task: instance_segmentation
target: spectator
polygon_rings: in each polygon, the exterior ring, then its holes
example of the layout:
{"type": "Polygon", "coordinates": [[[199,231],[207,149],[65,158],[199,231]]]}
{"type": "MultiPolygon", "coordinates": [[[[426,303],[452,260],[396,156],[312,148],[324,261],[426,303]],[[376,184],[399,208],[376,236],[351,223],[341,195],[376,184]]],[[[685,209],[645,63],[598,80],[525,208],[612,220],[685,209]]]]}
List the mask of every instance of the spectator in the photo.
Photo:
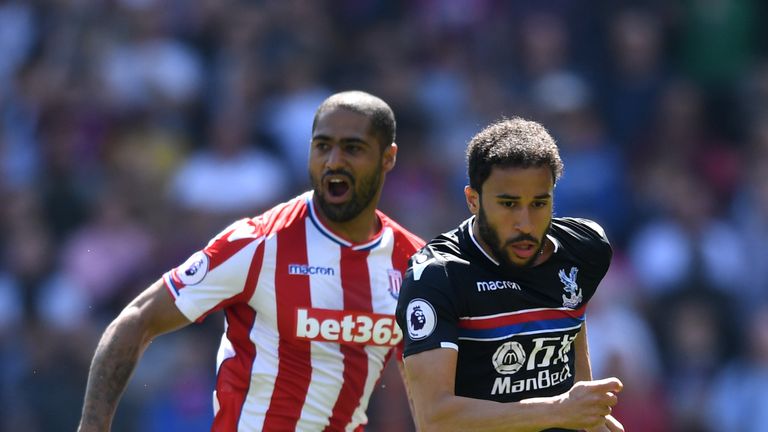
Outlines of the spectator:
{"type": "Polygon", "coordinates": [[[765,387],[768,383],[768,306],[764,303],[755,309],[747,323],[745,330],[746,338],[746,348],[744,353],[736,358],[720,371],[713,382],[710,401],[703,412],[708,413],[707,420],[711,425],[711,430],[716,431],[734,430],[755,431],[764,429],[768,422],[768,395],[765,391],[765,387]]]}
{"type": "MultiPolygon", "coordinates": [[[[0,0],[0,198],[4,204],[0,221],[0,413],[0,430],[47,431],[36,410],[52,405],[54,394],[42,394],[66,373],[75,378],[86,367],[78,360],[68,360],[60,366],[32,358],[39,355],[29,338],[71,338],[91,353],[102,319],[129,294],[107,276],[88,275],[86,285],[76,285],[71,274],[89,274],[94,254],[72,246],[97,229],[100,244],[128,236],[135,253],[114,266],[119,274],[141,257],[153,274],[180,262],[205,233],[221,229],[230,215],[206,214],[205,203],[188,201],[192,188],[173,186],[183,164],[234,167],[215,170],[213,181],[242,175],[250,197],[233,198],[227,185],[209,196],[231,199],[238,218],[270,200],[271,193],[297,194],[307,186],[305,138],[295,124],[309,121],[317,102],[338,89],[355,87],[382,95],[397,111],[401,159],[382,202],[383,209],[427,239],[451,227],[456,214],[466,211],[455,193],[466,180],[460,152],[452,152],[484,124],[501,116],[523,115],[550,125],[568,152],[568,169],[556,193],[556,209],[605,218],[617,257],[627,257],[627,277],[636,288],[616,290],[621,313],[603,317],[606,326],[651,327],[661,360],[658,375],[676,378],[679,372],[691,377],[670,384],[688,404],[684,411],[664,387],[657,398],[670,422],[692,407],[710,406],[719,396],[703,395],[693,404],[688,389],[714,390],[711,379],[730,367],[716,361],[702,373],[683,370],[671,358],[670,334],[691,335],[690,319],[664,323],[657,318],[677,313],[676,292],[703,298],[713,292],[737,311],[718,319],[719,330],[735,331],[768,299],[768,266],[761,246],[766,242],[765,166],[768,59],[766,31],[755,26],[768,11],[766,3],[752,0],[681,2],[607,2],[598,0],[385,2],[371,0],[248,2],[233,0],[122,0],[111,2],[0,0]],[[127,209],[120,218],[138,234],[108,235],[93,211],[114,198],[127,209]],[[236,157],[223,163],[212,130],[232,127],[218,136],[241,137],[236,157]],[[550,122],[553,111],[537,111],[543,99],[569,113],[589,102],[590,113],[550,122]],[[617,164],[605,172],[595,172],[590,161],[600,159],[617,164]],[[94,285],[111,292],[99,301],[89,301],[94,285]],[[31,364],[40,366],[41,374],[29,375],[31,364]]],[[[136,412],[149,412],[148,404],[168,406],[171,392],[139,390],[116,419],[114,432],[153,431],[136,412]]],[[[371,424],[399,431],[411,431],[413,425],[373,402],[371,424]]],[[[616,345],[616,356],[599,359],[599,366],[623,375],[637,370],[616,345]]],[[[157,389],[180,388],[166,376],[157,377],[157,389]]],[[[71,397],[78,383],[62,380],[66,389],[58,397],[71,397]]],[[[727,393],[737,400],[748,392],[730,384],[727,393]]],[[[186,349],[180,344],[169,347],[168,362],[186,349]]],[[[634,400],[653,398],[655,390],[649,385],[634,400]]],[[[632,395],[633,379],[628,375],[623,401],[632,395]]],[[[627,401],[616,408],[631,420],[627,401]]],[[[144,279],[144,274],[123,274],[123,278],[144,279]]],[[[50,355],[73,356],[55,347],[50,355]]]]}
{"type": "Polygon", "coordinates": [[[171,196],[183,209],[206,214],[222,213],[226,216],[257,212],[275,203],[279,197],[284,197],[292,183],[289,172],[282,160],[251,140],[247,120],[238,112],[226,111],[215,118],[207,145],[193,153],[180,167],[173,179],[171,196]]]}

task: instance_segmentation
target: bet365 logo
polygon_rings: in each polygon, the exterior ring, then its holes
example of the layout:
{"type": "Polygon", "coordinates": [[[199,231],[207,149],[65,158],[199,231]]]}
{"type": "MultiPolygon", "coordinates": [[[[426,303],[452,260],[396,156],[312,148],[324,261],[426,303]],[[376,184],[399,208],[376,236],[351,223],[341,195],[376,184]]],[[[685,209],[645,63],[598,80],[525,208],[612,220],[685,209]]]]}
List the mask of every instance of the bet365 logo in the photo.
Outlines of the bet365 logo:
{"type": "Polygon", "coordinates": [[[299,339],[358,345],[395,346],[402,340],[403,334],[392,315],[324,309],[308,308],[298,308],[296,312],[296,319],[295,336],[299,339]]]}

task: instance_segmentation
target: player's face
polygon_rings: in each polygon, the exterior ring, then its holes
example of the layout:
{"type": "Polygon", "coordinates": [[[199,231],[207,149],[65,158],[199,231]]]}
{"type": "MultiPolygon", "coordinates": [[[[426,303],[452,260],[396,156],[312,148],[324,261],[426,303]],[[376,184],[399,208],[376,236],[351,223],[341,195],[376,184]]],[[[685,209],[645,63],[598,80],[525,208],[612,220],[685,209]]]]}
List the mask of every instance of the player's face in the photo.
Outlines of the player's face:
{"type": "Polygon", "coordinates": [[[346,222],[353,219],[366,209],[373,211],[377,204],[385,174],[395,165],[396,145],[388,143],[386,150],[382,153],[378,138],[371,133],[369,119],[364,115],[345,109],[334,109],[324,112],[317,120],[311,142],[309,156],[309,174],[315,194],[315,200],[324,216],[334,222],[346,222]]]}
{"type": "Polygon", "coordinates": [[[482,187],[482,196],[468,186],[464,191],[471,211],[476,215],[477,233],[484,244],[503,266],[529,266],[533,264],[545,246],[545,239],[551,225],[552,217],[552,205],[554,184],[551,172],[547,167],[517,168],[508,168],[494,167],[489,177],[482,187]]]}

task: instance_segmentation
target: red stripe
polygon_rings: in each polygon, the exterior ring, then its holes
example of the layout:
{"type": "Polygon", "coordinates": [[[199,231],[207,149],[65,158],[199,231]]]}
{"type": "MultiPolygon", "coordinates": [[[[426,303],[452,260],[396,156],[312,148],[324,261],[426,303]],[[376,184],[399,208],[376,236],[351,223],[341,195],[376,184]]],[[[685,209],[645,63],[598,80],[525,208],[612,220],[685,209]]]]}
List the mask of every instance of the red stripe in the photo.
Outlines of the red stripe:
{"type": "Polygon", "coordinates": [[[305,197],[302,195],[287,202],[277,205],[260,216],[259,219],[264,226],[266,235],[276,233],[287,226],[306,217],[308,210],[305,197]]]}
{"type": "MultiPolygon", "coordinates": [[[[227,339],[231,342],[235,352],[234,356],[223,361],[219,368],[216,386],[216,395],[220,408],[216,415],[212,427],[212,432],[227,432],[236,430],[245,400],[250,386],[251,376],[250,372],[256,355],[255,345],[250,338],[250,331],[255,321],[256,313],[247,303],[254,292],[263,261],[264,251],[264,242],[257,249],[252,260],[246,280],[243,292],[234,298],[240,301],[225,309],[225,317],[227,321],[227,339]]],[[[214,310],[220,308],[220,303],[214,310]]]]}
{"type": "Polygon", "coordinates": [[[306,218],[300,219],[281,230],[277,236],[277,249],[275,285],[277,309],[277,323],[280,336],[278,348],[279,366],[274,388],[262,431],[283,431],[294,430],[304,404],[311,377],[311,361],[310,342],[292,338],[295,328],[295,312],[297,307],[311,307],[309,278],[289,275],[286,270],[291,263],[308,263],[306,244],[306,218]]]}
{"type": "Polygon", "coordinates": [[[383,221],[392,231],[394,239],[394,244],[392,254],[392,263],[394,268],[400,270],[404,276],[408,266],[408,261],[413,254],[425,245],[425,241],[419,237],[411,233],[403,228],[395,222],[382,214],[381,216],[383,221]]]}
{"type": "Polygon", "coordinates": [[[252,220],[245,220],[225,234],[216,239],[204,249],[210,260],[209,267],[209,271],[214,269],[229,259],[235,254],[254,241],[261,235],[258,231],[263,231],[263,227],[259,226],[252,220]],[[231,241],[227,238],[237,229],[246,229],[247,225],[253,229],[252,237],[241,238],[231,241]]]}
{"type": "MultiPolygon", "coordinates": [[[[251,220],[243,220],[232,225],[229,230],[219,235],[207,246],[203,250],[209,259],[209,263],[207,271],[211,271],[233,256],[254,241],[259,234],[255,233],[262,228],[258,226],[251,220]],[[254,233],[253,237],[249,237],[232,241],[227,239],[237,228],[242,229],[248,226],[252,227],[254,233]]],[[[170,271],[169,273],[173,287],[167,287],[172,290],[175,289],[179,291],[187,287],[178,276],[178,267],[170,271]]],[[[177,295],[172,293],[175,300],[177,295]]]]}
{"type": "MultiPolygon", "coordinates": [[[[366,379],[368,375],[368,357],[363,345],[341,345],[340,348],[344,358],[343,384],[339,395],[335,403],[329,425],[324,429],[328,431],[343,431],[350,422],[353,414],[363,396],[366,379]]],[[[367,260],[369,251],[356,251],[349,248],[341,248],[340,272],[344,298],[344,309],[367,312],[372,312],[372,304],[370,280],[367,260]]]]}
{"type": "Polygon", "coordinates": [[[231,341],[236,355],[223,361],[219,369],[216,386],[216,396],[220,407],[213,422],[211,432],[231,432],[236,430],[250,383],[250,372],[256,353],[254,344],[250,341],[249,334],[256,316],[255,311],[245,304],[239,304],[225,310],[226,319],[228,323],[227,338],[231,341]]]}
{"type": "Polygon", "coordinates": [[[484,319],[460,320],[459,327],[466,329],[490,329],[499,327],[527,322],[555,319],[568,318],[581,318],[585,311],[586,305],[582,305],[579,309],[574,310],[564,309],[549,309],[527,312],[504,316],[484,319]]]}
{"type": "Polygon", "coordinates": [[[243,291],[233,297],[223,300],[202,315],[196,322],[201,322],[210,314],[219,310],[224,309],[232,305],[243,304],[247,304],[251,297],[253,296],[260,273],[264,255],[264,241],[257,248],[254,254],[244,286],[243,291]]]}
{"type": "MultiPolygon", "coordinates": [[[[393,267],[401,272],[401,277],[405,275],[408,265],[408,261],[413,254],[425,245],[424,240],[406,230],[385,215],[382,220],[393,229],[394,237],[394,247],[392,257],[392,261],[393,267]]],[[[403,361],[404,341],[401,341],[396,348],[396,360],[403,361]]]]}
{"type": "Polygon", "coordinates": [[[408,261],[413,254],[425,245],[425,241],[414,234],[408,231],[391,219],[382,213],[377,211],[377,213],[384,224],[392,229],[394,236],[394,247],[392,255],[393,268],[400,270],[402,275],[405,275],[407,268],[408,261]]]}

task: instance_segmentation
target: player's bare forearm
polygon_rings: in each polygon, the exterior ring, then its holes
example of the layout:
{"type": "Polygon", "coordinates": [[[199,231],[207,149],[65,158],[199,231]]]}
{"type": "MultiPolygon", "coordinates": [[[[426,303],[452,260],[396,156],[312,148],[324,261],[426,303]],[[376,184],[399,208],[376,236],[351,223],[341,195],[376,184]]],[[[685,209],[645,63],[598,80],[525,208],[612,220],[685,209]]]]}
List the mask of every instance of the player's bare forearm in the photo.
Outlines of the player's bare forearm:
{"type": "Polygon", "coordinates": [[[95,352],[90,369],[79,430],[79,432],[109,431],[118,402],[143,352],[154,337],[163,333],[178,329],[190,323],[174,305],[172,300],[166,292],[162,281],[158,280],[132,301],[108,327],[101,338],[95,352]]]}
{"type": "Polygon", "coordinates": [[[611,415],[606,416],[604,424],[594,428],[587,429],[586,432],[625,432],[623,425],[616,419],[611,415]]]}
{"type": "Polygon", "coordinates": [[[411,395],[410,389],[409,389],[405,371],[402,361],[398,361],[398,367],[402,381],[403,381],[404,386],[409,405],[411,415],[415,425],[418,426],[419,422],[416,418],[416,412],[414,406],[413,399],[411,395]]]}
{"type": "Polygon", "coordinates": [[[575,368],[575,381],[590,381],[593,379],[589,352],[587,330],[587,324],[585,321],[574,342],[575,368]]]}
{"type": "Polygon", "coordinates": [[[463,431],[468,430],[483,431],[532,432],[550,428],[585,429],[598,427],[606,423],[606,418],[617,401],[617,394],[622,388],[621,382],[615,378],[593,381],[578,382],[566,393],[556,396],[525,399],[519,402],[501,403],[493,401],[463,397],[455,395],[455,381],[457,352],[449,348],[438,348],[409,356],[404,361],[406,376],[410,388],[419,428],[421,432],[441,431],[463,431]]]}
{"type": "Polygon", "coordinates": [[[134,317],[124,313],[111,324],[104,333],[96,349],[90,368],[79,432],[109,430],[119,400],[126,387],[131,376],[146,345],[142,340],[142,336],[134,317]]]}

